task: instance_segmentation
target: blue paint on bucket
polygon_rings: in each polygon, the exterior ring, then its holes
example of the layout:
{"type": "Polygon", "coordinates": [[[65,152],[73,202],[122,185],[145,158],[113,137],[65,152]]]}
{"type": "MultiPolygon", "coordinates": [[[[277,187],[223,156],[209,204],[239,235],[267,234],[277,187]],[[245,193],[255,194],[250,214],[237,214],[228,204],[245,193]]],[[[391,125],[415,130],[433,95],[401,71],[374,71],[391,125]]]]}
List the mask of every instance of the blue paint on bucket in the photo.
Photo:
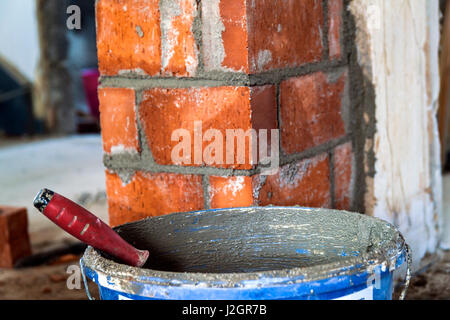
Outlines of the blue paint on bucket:
{"type": "MultiPolygon", "coordinates": [[[[327,248],[327,241],[308,248],[304,244],[307,240],[308,228],[304,230],[298,215],[323,214],[323,210],[303,208],[269,208],[222,209],[177,214],[144,220],[147,225],[156,229],[147,231],[152,233],[159,229],[160,234],[147,242],[159,241],[153,249],[155,260],[171,257],[181,264],[183,269],[163,270],[157,264],[154,269],[138,269],[121,265],[105,258],[92,248],[88,248],[80,263],[85,284],[88,278],[96,283],[99,287],[101,299],[110,300],[145,300],[149,299],[200,300],[281,300],[285,299],[306,300],[324,300],[337,299],[360,300],[391,300],[393,292],[393,272],[407,260],[408,247],[397,230],[385,222],[369,217],[329,210],[330,216],[338,214],[348,215],[349,221],[357,226],[362,224],[363,219],[371,219],[368,225],[378,228],[392,238],[398,240],[390,250],[383,253],[387,261],[363,259],[360,247],[327,248]],[[167,239],[158,240],[166,234],[170,237],[186,237],[187,247],[179,249],[169,247],[167,239]],[[222,251],[220,245],[228,241],[235,241],[247,249],[236,248],[237,252],[228,248],[222,251]],[[321,247],[327,255],[335,256],[320,267],[314,264],[320,261],[321,247]],[[227,225],[241,222],[245,232],[239,233],[236,228],[228,230],[227,225]],[[278,224],[286,217],[276,217],[277,214],[283,215],[287,210],[289,214],[289,224],[283,225],[278,224]],[[241,272],[235,272],[233,263],[226,267],[228,258],[237,261],[241,272]],[[251,223],[254,219],[266,219],[260,228],[251,223]],[[243,267],[242,261],[252,261],[252,267],[243,267]],[[190,259],[197,252],[199,257],[193,264],[190,259]],[[168,251],[155,252],[159,245],[168,251]],[[282,251],[279,256],[269,259],[277,251],[282,251]],[[219,255],[219,262],[210,262],[219,255]],[[241,243],[235,239],[239,236],[243,236],[241,243]],[[208,243],[209,247],[203,250],[203,243],[208,243]],[[264,223],[274,227],[263,228],[264,223]],[[212,225],[211,221],[217,221],[217,225],[212,225]],[[185,250],[193,250],[186,254],[185,250]],[[256,231],[253,235],[249,230],[256,231]],[[278,238],[280,231],[283,236],[278,238]],[[227,233],[232,234],[227,239],[227,233]],[[269,268],[275,266],[274,271],[269,268]]],[[[137,241],[131,234],[138,232],[140,221],[117,228],[120,235],[132,243],[137,241]],[[127,238],[129,230],[131,238],[127,238]]],[[[380,238],[380,246],[384,246],[385,238],[380,238]]],[[[307,216],[314,219],[318,216],[307,216]]]]}

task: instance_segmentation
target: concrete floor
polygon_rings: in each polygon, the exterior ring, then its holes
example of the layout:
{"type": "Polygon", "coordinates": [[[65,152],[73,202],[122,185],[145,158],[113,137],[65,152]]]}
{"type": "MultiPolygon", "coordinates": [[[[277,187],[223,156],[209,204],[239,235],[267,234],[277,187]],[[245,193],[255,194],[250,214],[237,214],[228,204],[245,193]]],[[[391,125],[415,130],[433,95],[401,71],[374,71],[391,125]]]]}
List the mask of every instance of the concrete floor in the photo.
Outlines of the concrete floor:
{"type": "Polygon", "coordinates": [[[62,231],[34,208],[32,203],[35,196],[41,188],[48,188],[78,202],[107,222],[107,209],[105,195],[105,178],[102,160],[102,144],[100,135],[85,135],[62,138],[53,138],[40,141],[22,142],[14,145],[7,144],[0,147],[0,204],[23,207],[28,207],[29,229],[34,251],[38,251],[49,246],[49,239],[55,243],[69,239],[75,240],[62,231]]]}
{"type": "MultiPolygon", "coordinates": [[[[73,274],[67,273],[68,267],[71,266],[78,267],[78,258],[67,262],[54,265],[47,265],[31,268],[10,270],[0,269],[0,300],[87,300],[87,295],[82,280],[80,273],[79,282],[75,279],[69,279],[73,274]],[[68,290],[67,282],[80,286],[68,290]]],[[[95,283],[89,281],[89,290],[93,297],[98,297],[98,289],[95,283]]]]}
{"type": "Polygon", "coordinates": [[[450,300],[450,251],[441,252],[438,262],[432,265],[423,272],[412,277],[410,286],[406,298],[408,300],[450,300]]]}

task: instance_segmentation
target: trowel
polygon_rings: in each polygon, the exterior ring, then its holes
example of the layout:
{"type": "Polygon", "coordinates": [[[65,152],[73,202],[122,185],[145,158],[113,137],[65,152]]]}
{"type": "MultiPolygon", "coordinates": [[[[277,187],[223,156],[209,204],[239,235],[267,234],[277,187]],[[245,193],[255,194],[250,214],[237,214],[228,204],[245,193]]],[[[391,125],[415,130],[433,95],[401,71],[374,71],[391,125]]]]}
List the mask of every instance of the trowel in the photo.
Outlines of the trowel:
{"type": "Polygon", "coordinates": [[[146,250],[140,250],[135,248],[118,235],[115,231],[93,214],[87,210],[70,200],[48,189],[42,189],[35,198],[33,203],[36,208],[54,223],[73,236],[81,241],[118,259],[131,266],[138,267],[142,267],[146,262],[150,253],[146,250]]]}

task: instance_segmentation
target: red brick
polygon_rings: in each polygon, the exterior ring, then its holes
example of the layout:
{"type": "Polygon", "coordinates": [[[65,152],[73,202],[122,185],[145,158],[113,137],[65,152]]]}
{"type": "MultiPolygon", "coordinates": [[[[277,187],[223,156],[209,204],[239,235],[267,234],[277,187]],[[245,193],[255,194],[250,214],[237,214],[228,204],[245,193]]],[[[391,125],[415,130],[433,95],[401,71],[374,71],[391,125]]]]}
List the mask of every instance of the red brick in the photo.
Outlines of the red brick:
{"type": "Polygon", "coordinates": [[[299,153],[311,148],[343,136],[346,134],[345,125],[342,115],[343,108],[347,107],[343,103],[345,93],[346,95],[347,71],[340,75],[336,81],[331,81],[327,75],[322,72],[312,74],[287,80],[281,83],[281,137],[283,150],[288,154],[299,153]]]}
{"type": "Polygon", "coordinates": [[[329,55],[331,59],[339,59],[341,56],[341,41],[342,27],[343,5],[343,0],[328,0],[328,10],[329,18],[328,16],[329,31],[328,35],[329,49],[329,55]]]}
{"type": "Polygon", "coordinates": [[[295,164],[283,166],[276,175],[267,176],[266,178],[259,176],[254,176],[254,188],[257,195],[258,204],[262,206],[270,205],[289,206],[299,205],[309,207],[324,207],[328,208],[331,206],[330,183],[330,168],[328,154],[322,154],[310,159],[305,160],[295,164]]]}
{"type": "Polygon", "coordinates": [[[210,176],[209,181],[210,185],[209,189],[210,203],[211,208],[220,208],[243,207],[248,207],[253,205],[253,197],[252,178],[243,176],[227,177],[222,177],[210,176]]]}
{"type": "Polygon", "coordinates": [[[138,172],[133,176],[128,184],[124,184],[118,175],[107,171],[106,174],[106,187],[108,199],[109,213],[109,225],[115,226],[130,222],[140,220],[152,216],[157,216],[177,212],[186,212],[204,209],[204,200],[201,176],[191,175],[185,175],[166,173],[150,173],[138,172]]]}
{"type": "Polygon", "coordinates": [[[323,10],[321,1],[309,1],[287,0],[282,1],[264,0],[221,0],[216,2],[208,1],[202,2],[203,14],[203,45],[206,70],[240,71],[247,73],[256,73],[279,68],[296,67],[308,63],[320,61],[323,55],[323,41],[322,37],[323,21],[323,10]]]}
{"type": "Polygon", "coordinates": [[[277,129],[278,127],[277,115],[276,94],[276,88],[273,86],[263,86],[259,87],[251,87],[251,97],[252,123],[252,127],[257,130],[264,129],[277,129]]]}
{"type": "Polygon", "coordinates": [[[192,30],[195,16],[197,13],[197,4],[196,0],[167,0],[164,2],[160,2],[160,8],[162,24],[162,66],[164,75],[189,76],[195,75],[198,64],[195,39],[192,30]],[[166,10],[161,6],[173,7],[178,7],[179,12],[166,10]],[[166,30],[164,26],[168,27],[166,30]]]}
{"type": "Polygon", "coordinates": [[[225,54],[223,62],[223,66],[232,70],[248,73],[248,48],[246,12],[245,0],[222,0],[220,3],[221,16],[225,29],[222,34],[222,38],[225,54]]]}
{"type": "Polygon", "coordinates": [[[262,72],[273,69],[299,66],[308,63],[320,61],[323,54],[322,32],[323,28],[323,14],[322,1],[309,1],[287,0],[280,1],[266,0],[247,0],[248,36],[250,73],[262,72]]]}
{"type": "Polygon", "coordinates": [[[205,60],[205,69],[208,71],[215,70],[248,72],[248,45],[246,0],[223,0],[218,2],[214,1],[202,1],[203,24],[202,28],[203,38],[203,52],[205,60]]]}
{"type": "MultiPolygon", "coordinates": [[[[276,88],[273,86],[264,86],[260,87],[251,87],[251,99],[252,121],[252,127],[259,132],[262,128],[267,130],[267,145],[268,155],[272,154],[271,153],[272,140],[271,129],[278,129],[277,108],[276,88]]],[[[279,149],[275,151],[279,153],[279,149]]],[[[258,140],[258,143],[262,142],[258,140]]]]}
{"type": "Polygon", "coordinates": [[[335,205],[336,209],[345,210],[351,210],[351,198],[352,186],[351,184],[352,180],[353,160],[352,143],[347,143],[338,147],[334,151],[334,172],[335,194],[335,205]]]}
{"type": "MultiPolygon", "coordinates": [[[[249,160],[249,151],[247,138],[245,163],[238,163],[237,158],[237,143],[235,143],[235,160],[233,164],[226,164],[225,149],[221,152],[223,164],[196,163],[194,156],[194,121],[201,121],[203,135],[209,129],[218,129],[222,135],[224,149],[225,147],[226,129],[241,129],[245,132],[253,127],[259,128],[276,126],[276,104],[275,93],[273,85],[261,88],[235,87],[165,89],[157,88],[145,91],[143,101],[140,107],[140,116],[150,149],[156,162],[163,165],[170,165],[177,164],[172,161],[172,151],[179,141],[172,141],[172,133],[176,130],[182,128],[189,132],[191,140],[191,155],[189,163],[183,163],[187,165],[198,166],[205,164],[216,167],[242,169],[250,169],[252,166],[249,160]],[[263,102],[261,98],[268,99],[263,102]],[[265,113],[265,117],[260,116],[265,113]]],[[[202,145],[202,156],[205,148],[214,141],[204,141],[202,145]]]]}
{"type": "Polygon", "coordinates": [[[0,206],[0,268],[11,268],[18,260],[27,256],[31,255],[31,249],[28,231],[28,221],[26,208],[19,208],[0,206]]]}
{"type": "Polygon", "coordinates": [[[100,114],[104,152],[109,153],[116,151],[122,151],[140,152],[135,110],[135,93],[133,89],[117,88],[99,88],[100,114]]]}
{"type": "MultiPolygon", "coordinates": [[[[320,61],[323,55],[323,46],[322,31],[324,26],[322,1],[309,1],[287,0],[280,1],[266,0],[222,0],[215,2],[202,1],[202,23],[203,45],[206,70],[238,71],[248,73],[255,73],[280,68],[295,67],[308,63],[320,61]]],[[[198,9],[196,0],[127,0],[99,0],[97,6],[97,41],[100,72],[104,75],[115,75],[125,71],[139,71],[151,76],[162,75],[191,76],[195,74],[198,63],[197,50],[193,29],[198,9]],[[173,9],[174,4],[178,9],[173,9]]]]}
{"type": "Polygon", "coordinates": [[[160,23],[159,0],[136,0],[132,1],[114,0],[101,0],[97,2],[96,10],[97,24],[97,43],[99,63],[99,69],[103,75],[116,75],[121,71],[138,69],[149,75],[156,75],[160,74],[161,68],[161,34],[160,23]],[[138,34],[142,31],[142,37],[138,34]]]}

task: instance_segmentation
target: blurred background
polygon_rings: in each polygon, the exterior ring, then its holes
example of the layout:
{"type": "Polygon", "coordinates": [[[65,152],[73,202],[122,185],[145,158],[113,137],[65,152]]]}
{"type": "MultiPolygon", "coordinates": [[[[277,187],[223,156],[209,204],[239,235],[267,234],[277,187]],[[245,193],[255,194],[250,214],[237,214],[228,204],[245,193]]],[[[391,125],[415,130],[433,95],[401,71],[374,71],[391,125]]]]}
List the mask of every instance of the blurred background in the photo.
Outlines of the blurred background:
{"type": "MultiPolygon", "coordinates": [[[[31,254],[13,263],[16,268],[0,269],[0,299],[86,299],[84,290],[66,290],[67,265],[76,264],[85,247],[55,226],[33,208],[32,201],[37,192],[44,187],[53,189],[83,205],[104,220],[108,220],[102,147],[99,120],[99,104],[97,90],[99,76],[96,43],[95,0],[7,0],[0,3],[0,206],[27,209],[28,229],[31,254]],[[71,5],[77,5],[82,11],[81,28],[72,30],[65,27],[68,14],[65,10],[71,5]]],[[[444,180],[444,207],[448,212],[450,198],[450,1],[441,0],[441,37],[440,60],[441,90],[438,118],[444,180]]],[[[436,282],[442,283],[450,279],[450,260],[446,259],[439,266],[438,271],[448,278],[436,278],[436,282]]],[[[426,276],[418,278],[416,286],[427,286],[426,276]]]]}
{"type": "Polygon", "coordinates": [[[0,8],[1,40],[0,49],[1,119],[0,126],[1,134],[5,137],[14,137],[51,134],[98,133],[98,102],[96,92],[96,85],[98,76],[97,61],[94,1],[38,1],[20,0],[18,1],[3,1],[0,8]],[[80,29],[69,30],[60,26],[66,24],[67,17],[61,14],[72,4],[78,5],[83,13],[82,25],[80,29]]]}
{"type": "Polygon", "coordinates": [[[1,206],[26,207],[28,214],[28,227],[32,253],[32,257],[23,262],[24,266],[46,265],[47,269],[33,272],[34,268],[28,269],[26,278],[12,270],[7,274],[0,273],[0,298],[84,298],[84,290],[67,291],[65,280],[68,276],[65,271],[67,264],[76,264],[83,247],[75,239],[60,230],[33,208],[32,199],[39,190],[45,186],[58,190],[94,211],[107,222],[107,211],[99,120],[99,106],[97,93],[98,79],[95,20],[95,0],[37,0],[0,1],[0,201],[1,206]],[[71,30],[66,27],[67,9],[71,5],[77,5],[82,11],[81,28],[71,30]],[[2,288],[1,282],[6,282],[6,288],[2,288]],[[32,282],[39,282],[37,287],[32,282]]]}

